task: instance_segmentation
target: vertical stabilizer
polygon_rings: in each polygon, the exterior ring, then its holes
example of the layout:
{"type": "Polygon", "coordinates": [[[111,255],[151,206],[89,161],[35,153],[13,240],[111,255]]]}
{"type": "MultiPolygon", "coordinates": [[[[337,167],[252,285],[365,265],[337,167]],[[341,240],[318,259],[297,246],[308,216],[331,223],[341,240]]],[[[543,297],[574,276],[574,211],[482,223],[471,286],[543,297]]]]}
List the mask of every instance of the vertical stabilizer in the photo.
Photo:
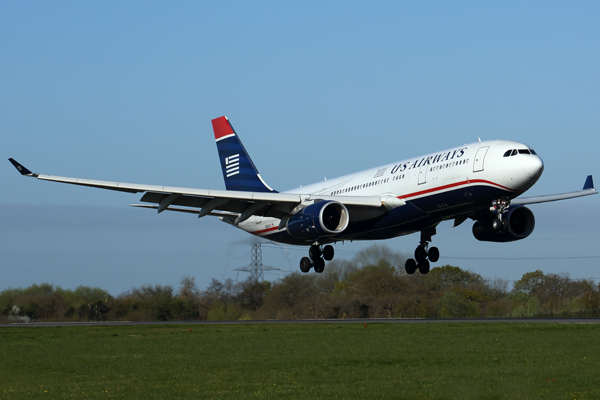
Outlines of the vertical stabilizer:
{"type": "Polygon", "coordinates": [[[223,173],[225,184],[227,190],[262,192],[276,192],[267,185],[262,179],[259,173],[232,126],[227,117],[223,116],[212,120],[213,128],[218,151],[223,173]]]}

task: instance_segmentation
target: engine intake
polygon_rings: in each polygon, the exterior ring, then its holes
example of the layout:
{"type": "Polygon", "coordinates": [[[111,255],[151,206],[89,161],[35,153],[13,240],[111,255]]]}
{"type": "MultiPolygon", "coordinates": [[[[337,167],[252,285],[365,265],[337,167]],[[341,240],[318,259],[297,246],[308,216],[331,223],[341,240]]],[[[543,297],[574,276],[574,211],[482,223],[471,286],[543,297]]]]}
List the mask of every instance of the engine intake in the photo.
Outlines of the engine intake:
{"type": "Polygon", "coordinates": [[[290,236],[311,239],[316,239],[322,236],[328,236],[338,234],[344,231],[348,225],[349,219],[349,213],[346,207],[342,203],[334,201],[328,201],[311,204],[289,218],[286,228],[290,236]]]}
{"type": "Polygon", "coordinates": [[[535,219],[533,213],[527,208],[520,206],[510,207],[508,213],[505,214],[503,219],[505,222],[504,226],[498,230],[493,229],[492,219],[480,220],[476,221],[473,227],[473,234],[477,240],[495,242],[507,242],[519,240],[526,238],[533,232],[535,225],[535,219]]]}

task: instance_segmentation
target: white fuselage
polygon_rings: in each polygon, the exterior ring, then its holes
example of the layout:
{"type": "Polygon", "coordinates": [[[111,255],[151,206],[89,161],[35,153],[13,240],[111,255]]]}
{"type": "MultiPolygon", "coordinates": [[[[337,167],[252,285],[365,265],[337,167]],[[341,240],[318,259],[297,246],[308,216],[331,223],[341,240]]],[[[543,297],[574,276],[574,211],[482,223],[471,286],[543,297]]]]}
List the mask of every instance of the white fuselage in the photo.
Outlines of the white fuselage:
{"type": "MultiPolygon", "coordinates": [[[[374,168],[305,186],[285,192],[310,194],[313,199],[344,196],[374,196],[398,198],[424,212],[420,219],[429,216],[438,222],[477,208],[488,208],[495,199],[509,200],[523,193],[537,181],[543,172],[543,163],[540,157],[525,144],[511,141],[485,141],[468,144],[454,148],[374,168]]],[[[390,213],[385,222],[380,221],[365,233],[353,235],[351,228],[348,235],[341,235],[337,240],[360,240],[378,237],[377,230],[385,230],[383,237],[392,237],[414,232],[410,226],[405,226],[406,219],[399,218],[397,213],[390,213]]],[[[280,227],[280,219],[253,217],[238,226],[245,231],[277,241],[295,243],[285,236],[285,227],[280,227]]]]}

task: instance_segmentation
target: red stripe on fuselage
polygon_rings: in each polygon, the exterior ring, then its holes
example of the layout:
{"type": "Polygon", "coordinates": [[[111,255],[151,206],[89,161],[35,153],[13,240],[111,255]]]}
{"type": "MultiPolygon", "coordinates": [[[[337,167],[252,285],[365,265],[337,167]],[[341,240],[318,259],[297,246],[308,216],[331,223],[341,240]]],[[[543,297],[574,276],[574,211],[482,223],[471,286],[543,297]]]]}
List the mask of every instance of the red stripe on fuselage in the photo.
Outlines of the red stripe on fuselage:
{"type": "MultiPolygon", "coordinates": [[[[496,186],[505,190],[512,192],[519,192],[515,190],[493,182],[487,180],[477,179],[472,180],[464,181],[437,187],[400,196],[397,197],[400,199],[405,199],[435,192],[463,185],[475,183],[482,183],[491,185],[496,186]]],[[[252,234],[257,235],[263,234],[269,232],[276,231],[280,228],[277,226],[253,232],[249,232],[252,234]]]]}
{"type": "Polygon", "coordinates": [[[517,191],[493,182],[487,180],[477,179],[474,179],[455,183],[441,186],[425,190],[404,195],[398,196],[399,199],[407,199],[413,197],[420,196],[426,194],[451,188],[468,184],[477,183],[482,183],[491,185],[496,186],[505,190],[513,192],[517,192],[517,191]]]}
{"type": "Polygon", "coordinates": [[[224,136],[229,135],[235,133],[232,128],[229,122],[225,116],[224,116],[211,120],[212,123],[215,137],[216,141],[217,140],[224,136]]]}
{"type": "Polygon", "coordinates": [[[266,229],[258,231],[251,232],[252,234],[257,235],[268,232],[279,229],[278,228],[277,226],[275,227],[273,227],[266,229]]]}

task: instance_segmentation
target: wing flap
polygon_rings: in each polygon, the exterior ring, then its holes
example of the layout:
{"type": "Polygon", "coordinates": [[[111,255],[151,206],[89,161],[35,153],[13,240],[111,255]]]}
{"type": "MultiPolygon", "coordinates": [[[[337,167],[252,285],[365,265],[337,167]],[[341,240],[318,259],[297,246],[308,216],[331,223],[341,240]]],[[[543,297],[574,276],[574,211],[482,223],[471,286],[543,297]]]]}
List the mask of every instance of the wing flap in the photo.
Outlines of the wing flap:
{"type": "MultiPolygon", "coordinates": [[[[261,214],[264,216],[273,216],[282,215],[289,212],[301,202],[297,197],[294,201],[275,201],[272,199],[265,201],[255,200],[249,197],[245,199],[232,198],[225,196],[198,196],[183,194],[169,205],[194,208],[196,213],[207,205],[211,201],[217,199],[226,200],[218,203],[214,209],[228,212],[237,213],[241,213],[251,204],[261,203],[266,206],[274,203],[282,205],[281,211],[275,215],[269,215],[261,214]]],[[[165,199],[169,196],[171,192],[146,192],[139,201],[146,203],[160,204],[165,199]]],[[[252,192],[247,192],[249,196],[252,192]]]]}
{"type": "MultiPolygon", "coordinates": [[[[170,207],[165,208],[165,211],[172,211],[193,214],[198,214],[197,210],[186,208],[174,207],[168,206],[170,207]]],[[[220,217],[236,217],[238,214],[219,211],[211,211],[208,215],[220,217]]],[[[159,207],[155,205],[135,204],[130,204],[129,207],[142,208],[158,210],[159,207]]]]}

